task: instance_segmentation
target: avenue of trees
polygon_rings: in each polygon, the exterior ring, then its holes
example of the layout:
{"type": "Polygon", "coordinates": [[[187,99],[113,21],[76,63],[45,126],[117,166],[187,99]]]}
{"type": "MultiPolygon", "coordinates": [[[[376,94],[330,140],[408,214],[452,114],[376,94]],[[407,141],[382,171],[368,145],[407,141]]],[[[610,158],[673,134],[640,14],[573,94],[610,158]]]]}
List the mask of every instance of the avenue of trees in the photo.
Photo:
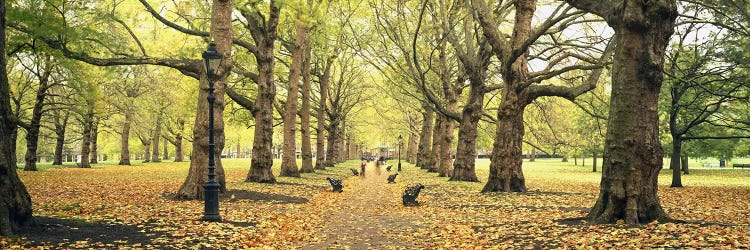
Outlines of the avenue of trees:
{"type": "Polygon", "coordinates": [[[129,166],[132,162],[191,161],[187,177],[173,192],[180,199],[202,199],[207,178],[209,119],[214,121],[216,172],[221,192],[227,192],[221,154],[252,157],[246,182],[276,183],[272,160],[281,151],[281,176],[296,177],[330,167],[375,149],[401,147],[404,160],[452,181],[485,182],[482,192],[527,192],[522,166],[524,154],[533,160],[537,153],[562,156],[564,161],[593,158],[593,170],[602,172],[599,198],[586,219],[602,224],[623,220],[629,224],[672,220],[662,209],[657,192],[657,178],[666,154],[673,174],[671,187],[682,187],[681,174],[689,174],[688,157],[731,158],[750,154],[749,66],[750,4],[741,0],[700,1],[648,0],[487,1],[483,0],[432,1],[376,0],[349,1],[131,0],[101,1],[44,0],[0,1],[0,65],[0,199],[0,235],[6,236],[32,222],[31,199],[15,171],[35,171],[42,155],[55,166],[73,160],[83,169],[106,160],[129,166]],[[213,41],[224,58],[214,80],[214,117],[209,117],[207,77],[200,54],[213,41]],[[487,155],[491,160],[489,176],[476,176],[476,155],[487,155]],[[395,141],[402,134],[402,146],[395,141]]]}

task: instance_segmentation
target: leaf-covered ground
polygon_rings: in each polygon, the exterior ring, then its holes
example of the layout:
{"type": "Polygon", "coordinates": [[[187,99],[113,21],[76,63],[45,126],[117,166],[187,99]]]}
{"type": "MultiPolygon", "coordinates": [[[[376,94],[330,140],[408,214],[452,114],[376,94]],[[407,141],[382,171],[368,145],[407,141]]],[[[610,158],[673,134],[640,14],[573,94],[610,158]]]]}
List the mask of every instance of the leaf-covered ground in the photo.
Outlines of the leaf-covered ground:
{"type": "MultiPolygon", "coordinates": [[[[386,184],[389,173],[370,164],[365,178],[352,176],[349,168],[358,168],[359,161],[348,162],[333,168],[296,178],[279,177],[277,184],[244,183],[250,160],[224,160],[229,192],[221,198],[220,208],[224,223],[210,223],[199,221],[203,211],[203,201],[184,201],[171,198],[186,176],[189,163],[156,163],[134,166],[99,165],[92,169],[62,168],[46,168],[38,172],[19,172],[32,197],[37,226],[28,229],[18,238],[0,238],[0,248],[148,248],[167,249],[208,248],[340,249],[439,248],[455,249],[480,248],[718,248],[733,249],[750,247],[750,170],[695,170],[683,178],[684,189],[669,188],[669,171],[663,171],[659,190],[662,204],[670,216],[689,223],[654,223],[637,227],[622,225],[594,225],[568,219],[584,216],[598,195],[599,173],[591,173],[589,168],[553,160],[524,163],[529,193],[495,194],[480,194],[483,183],[456,183],[406,164],[394,184],[386,184]],[[417,207],[401,206],[401,194],[406,186],[420,182],[426,186],[417,200],[422,204],[417,207]],[[331,192],[326,176],[344,179],[344,193],[331,192]]],[[[486,162],[480,162],[478,177],[487,177],[486,162]]]]}

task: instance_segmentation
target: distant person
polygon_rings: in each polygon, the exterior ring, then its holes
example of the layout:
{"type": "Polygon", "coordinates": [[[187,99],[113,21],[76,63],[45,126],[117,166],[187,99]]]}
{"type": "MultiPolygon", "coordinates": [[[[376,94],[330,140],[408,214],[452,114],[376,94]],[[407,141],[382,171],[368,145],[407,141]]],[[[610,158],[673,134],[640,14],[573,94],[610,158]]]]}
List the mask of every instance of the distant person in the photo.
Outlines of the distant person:
{"type": "Polygon", "coordinates": [[[365,175],[365,171],[367,163],[367,161],[363,160],[360,166],[361,170],[361,176],[364,177],[365,175]]]}

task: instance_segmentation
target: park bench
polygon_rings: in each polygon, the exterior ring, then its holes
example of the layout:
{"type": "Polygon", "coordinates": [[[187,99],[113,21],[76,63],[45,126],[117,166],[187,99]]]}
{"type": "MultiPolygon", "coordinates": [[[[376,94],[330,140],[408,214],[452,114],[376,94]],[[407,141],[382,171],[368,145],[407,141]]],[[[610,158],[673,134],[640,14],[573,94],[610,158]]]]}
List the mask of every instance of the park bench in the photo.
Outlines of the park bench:
{"type": "Polygon", "coordinates": [[[733,163],[733,168],[750,168],[750,164],[743,164],[735,163],[734,165],[733,163]]]}
{"type": "Polygon", "coordinates": [[[359,176],[359,172],[355,169],[351,168],[350,170],[351,170],[353,175],[355,176],[359,176]]]}
{"type": "Polygon", "coordinates": [[[421,184],[417,184],[417,185],[407,187],[402,196],[403,205],[406,206],[416,206],[420,204],[416,201],[416,200],[420,192],[424,187],[425,186],[421,184]]]}
{"type": "Polygon", "coordinates": [[[392,165],[388,165],[386,168],[386,171],[389,172],[391,171],[392,165]]]}
{"type": "Polygon", "coordinates": [[[332,187],[332,191],[335,192],[343,192],[343,185],[341,180],[338,180],[330,177],[326,177],[326,178],[330,183],[330,184],[332,187]]]}
{"type": "Polygon", "coordinates": [[[398,173],[390,175],[389,174],[388,180],[387,178],[389,184],[391,183],[395,183],[395,179],[398,174],[398,173]]]}

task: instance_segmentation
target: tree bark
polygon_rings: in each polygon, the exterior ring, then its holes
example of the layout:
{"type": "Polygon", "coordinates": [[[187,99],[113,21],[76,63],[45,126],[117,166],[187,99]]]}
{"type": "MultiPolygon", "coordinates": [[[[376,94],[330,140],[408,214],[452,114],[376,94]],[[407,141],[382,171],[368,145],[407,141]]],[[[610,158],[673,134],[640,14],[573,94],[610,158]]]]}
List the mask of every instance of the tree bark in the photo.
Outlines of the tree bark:
{"type": "Polygon", "coordinates": [[[684,151],[681,155],[681,163],[683,172],[684,173],[682,174],[689,175],[688,161],[688,157],[687,153],[684,153],[684,151]]]}
{"type": "Polygon", "coordinates": [[[325,121],[328,98],[328,88],[331,74],[331,70],[334,59],[334,57],[329,57],[326,61],[322,78],[319,83],[320,94],[319,103],[317,114],[316,141],[316,156],[315,169],[325,170],[326,164],[326,147],[325,143],[326,139],[325,133],[326,129],[325,121]]]}
{"type": "Polygon", "coordinates": [[[175,162],[182,162],[184,159],[184,155],[182,145],[182,138],[181,134],[178,134],[175,139],[175,143],[173,144],[175,147],[175,162]]]}
{"type": "Polygon", "coordinates": [[[537,151],[536,153],[536,148],[532,147],[531,152],[529,156],[529,162],[535,162],[537,151]]]}
{"type": "MultiPolygon", "coordinates": [[[[257,95],[255,102],[257,108],[254,113],[255,123],[254,141],[252,152],[251,168],[246,179],[247,182],[271,183],[275,183],[276,180],[272,172],[273,158],[272,150],[273,146],[273,105],[275,97],[274,64],[275,64],[274,53],[275,42],[277,35],[277,26],[280,9],[275,0],[271,0],[269,4],[269,9],[268,20],[263,20],[259,23],[255,23],[264,16],[256,16],[251,22],[256,28],[250,31],[257,45],[256,62],[259,73],[257,95]]],[[[229,39],[227,45],[231,47],[231,39],[229,39]]],[[[231,3],[230,10],[226,12],[228,16],[231,12],[231,3]]]]}
{"type": "Polygon", "coordinates": [[[309,35],[309,31],[306,27],[305,31],[304,42],[304,51],[302,63],[302,99],[300,115],[301,124],[300,127],[300,131],[302,139],[301,150],[302,165],[300,171],[303,173],[310,173],[314,172],[314,167],[312,157],[311,132],[310,118],[311,106],[310,102],[311,100],[311,48],[309,35]]]}
{"type": "Polygon", "coordinates": [[[153,136],[152,137],[152,143],[151,162],[161,162],[161,160],[159,157],[159,144],[161,137],[161,130],[163,119],[163,115],[159,114],[158,115],[156,125],[153,136]]]}
{"type": "Polygon", "coordinates": [[[477,156],[476,147],[476,141],[478,134],[478,123],[482,115],[483,110],[484,88],[484,79],[483,74],[477,74],[469,77],[471,87],[467,102],[462,112],[461,119],[459,123],[458,140],[456,151],[456,157],[453,166],[454,170],[450,181],[461,181],[478,182],[479,180],[476,175],[475,170],[475,161],[477,156]]]}
{"type": "Polygon", "coordinates": [[[27,144],[27,149],[25,157],[25,162],[24,171],[37,171],[36,164],[38,160],[37,152],[39,135],[44,106],[48,88],[51,69],[48,69],[44,72],[40,72],[39,76],[39,87],[36,92],[35,101],[32,111],[32,116],[27,128],[26,140],[27,144]]]}
{"type": "Polygon", "coordinates": [[[152,145],[151,138],[150,138],[143,140],[142,138],[142,143],[144,147],[143,162],[144,163],[152,162],[151,161],[151,143],[152,145]]]}
{"type": "Polygon", "coordinates": [[[91,132],[90,145],[91,146],[90,157],[89,163],[93,164],[97,164],[98,162],[98,121],[94,121],[92,124],[91,132]]]}
{"type": "Polygon", "coordinates": [[[594,150],[594,152],[592,152],[592,162],[593,160],[592,167],[592,172],[597,172],[597,154],[594,150]]]}
{"type": "Polygon", "coordinates": [[[199,67],[199,78],[198,104],[193,131],[192,155],[188,175],[183,183],[177,191],[176,197],[182,199],[202,199],[205,194],[203,185],[208,181],[208,153],[209,149],[208,140],[209,133],[208,128],[209,119],[214,119],[214,137],[215,179],[220,184],[219,193],[226,193],[226,183],[224,171],[221,159],[221,153],[224,147],[225,140],[223,114],[225,104],[224,99],[226,87],[226,77],[231,70],[232,65],[231,48],[233,36],[231,26],[231,15],[233,8],[233,0],[214,0],[213,2],[210,32],[217,46],[217,51],[223,54],[223,63],[218,71],[214,85],[215,104],[214,109],[214,117],[209,117],[208,88],[208,81],[204,67],[199,67]]]}
{"type": "Polygon", "coordinates": [[[420,138],[417,151],[416,166],[422,169],[428,169],[429,165],[431,148],[431,143],[433,126],[433,122],[434,112],[426,106],[424,109],[422,126],[419,138],[420,138]]]}
{"type": "Polygon", "coordinates": [[[292,55],[292,63],[290,71],[289,84],[283,119],[283,137],[284,135],[283,155],[280,176],[300,177],[300,172],[297,166],[296,153],[296,127],[299,90],[299,79],[301,74],[303,57],[305,50],[304,46],[305,32],[302,22],[295,22],[295,28],[296,32],[294,48],[292,55]]]}
{"type": "Polygon", "coordinates": [[[428,172],[439,172],[440,163],[441,157],[440,153],[441,153],[442,135],[444,116],[437,114],[433,131],[432,146],[430,151],[428,167],[428,172]]]}
{"type": "Polygon", "coordinates": [[[80,168],[91,168],[89,159],[90,153],[91,132],[94,115],[94,110],[93,103],[87,104],[90,105],[86,114],[84,114],[82,125],[83,131],[81,142],[80,161],[80,168]]]}
{"type": "Polygon", "coordinates": [[[647,223],[656,220],[662,222],[671,220],[661,207],[657,193],[659,172],[662,167],[663,154],[658,133],[658,99],[663,79],[664,56],[666,47],[673,32],[678,11],[675,0],[635,1],[631,0],[616,4],[612,1],[585,1],[565,0],[575,6],[603,17],[615,31],[615,52],[612,70],[612,92],[604,153],[604,159],[599,198],[587,216],[591,221],[599,223],[612,223],[620,219],[629,224],[647,223]],[[608,6],[615,6],[620,8],[612,8],[608,6]]]}
{"type": "Polygon", "coordinates": [[[670,159],[671,159],[670,164],[670,168],[672,171],[672,181],[670,187],[683,187],[681,180],[681,158],[682,140],[679,135],[674,135],[673,133],[672,138],[672,153],[670,159]]]}
{"type": "Polygon", "coordinates": [[[17,174],[17,168],[15,159],[16,149],[11,137],[5,135],[9,135],[16,126],[10,107],[10,88],[8,80],[6,67],[7,63],[6,58],[6,34],[5,30],[6,24],[6,4],[4,0],[0,0],[0,134],[5,136],[0,136],[0,236],[7,237],[13,236],[14,232],[32,223],[32,210],[31,199],[24,185],[19,178],[17,174]]]}
{"type": "Polygon", "coordinates": [[[453,135],[455,126],[455,122],[447,118],[442,122],[441,139],[441,145],[439,146],[440,150],[440,160],[439,175],[437,176],[444,177],[450,177],[453,172],[453,164],[451,151],[453,143],[453,135]]]}
{"type": "Polygon", "coordinates": [[[118,165],[131,165],[130,160],[129,144],[130,130],[130,123],[131,117],[126,114],[125,119],[122,125],[121,139],[120,148],[121,148],[120,159],[118,165]]]}
{"type": "Polygon", "coordinates": [[[168,147],[167,143],[168,144],[167,140],[165,139],[163,142],[163,154],[162,159],[167,160],[169,159],[168,147]]]}
{"type": "MultiPolygon", "coordinates": [[[[522,145],[524,130],[523,119],[523,115],[525,104],[518,102],[518,96],[514,96],[515,91],[504,91],[503,99],[501,103],[497,118],[496,133],[491,157],[490,172],[489,178],[482,191],[483,192],[526,192],[525,179],[521,168],[523,161],[521,157],[522,153],[522,145]]],[[[536,152],[532,149],[532,160],[536,152]]]]}

